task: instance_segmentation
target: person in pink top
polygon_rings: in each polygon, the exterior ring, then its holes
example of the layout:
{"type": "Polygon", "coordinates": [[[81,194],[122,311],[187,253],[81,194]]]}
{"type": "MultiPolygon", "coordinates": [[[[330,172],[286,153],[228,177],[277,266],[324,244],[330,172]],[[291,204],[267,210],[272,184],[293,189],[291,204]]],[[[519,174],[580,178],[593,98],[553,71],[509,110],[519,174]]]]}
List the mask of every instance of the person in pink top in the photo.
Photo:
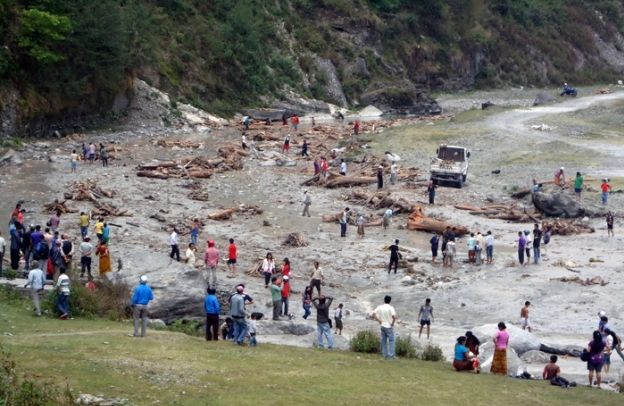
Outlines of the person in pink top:
{"type": "Polygon", "coordinates": [[[214,241],[210,240],[207,242],[208,246],[206,250],[204,259],[207,269],[207,278],[206,278],[209,288],[216,289],[216,272],[219,260],[219,252],[215,245],[214,241]]]}
{"type": "Polygon", "coordinates": [[[507,361],[506,352],[508,347],[509,341],[509,335],[506,330],[506,326],[504,322],[498,322],[498,331],[494,337],[493,340],[495,348],[493,359],[490,371],[492,374],[507,375],[507,361]]]}

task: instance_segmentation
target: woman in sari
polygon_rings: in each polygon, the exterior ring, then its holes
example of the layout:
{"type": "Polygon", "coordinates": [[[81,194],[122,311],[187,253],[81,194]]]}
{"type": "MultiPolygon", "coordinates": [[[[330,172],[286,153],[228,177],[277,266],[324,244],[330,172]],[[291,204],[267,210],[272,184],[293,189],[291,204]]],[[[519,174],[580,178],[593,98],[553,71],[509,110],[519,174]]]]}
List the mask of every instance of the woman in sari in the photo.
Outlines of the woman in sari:
{"type": "Polygon", "coordinates": [[[494,337],[493,340],[495,348],[493,359],[490,371],[492,374],[507,375],[507,361],[506,352],[508,347],[509,341],[509,335],[506,329],[506,325],[502,322],[498,322],[498,331],[494,337]]]}
{"type": "Polygon", "coordinates": [[[99,271],[100,277],[105,277],[107,273],[111,271],[111,265],[110,254],[106,244],[105,243],[101,243],[97,246],[96,253],[99,257],[99,271]]]}

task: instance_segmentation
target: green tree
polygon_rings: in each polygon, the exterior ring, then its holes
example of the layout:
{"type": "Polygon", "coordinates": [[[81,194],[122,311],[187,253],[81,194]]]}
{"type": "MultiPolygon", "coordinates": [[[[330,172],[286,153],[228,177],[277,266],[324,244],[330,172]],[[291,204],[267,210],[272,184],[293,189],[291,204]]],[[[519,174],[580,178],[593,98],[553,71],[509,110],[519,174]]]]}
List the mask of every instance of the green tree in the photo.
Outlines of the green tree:
{"type": "Polygon", "coordinates": [[[71,32],[72,27],[69,17],[58,15],[45,11],[34,8],[30,8],[20,12],[17,33],[17,45],[29,56],[39,63],[44,64],[56,63],[62,60],[66,57],[55,48],[66,39],[68,34],[71,32]]]}

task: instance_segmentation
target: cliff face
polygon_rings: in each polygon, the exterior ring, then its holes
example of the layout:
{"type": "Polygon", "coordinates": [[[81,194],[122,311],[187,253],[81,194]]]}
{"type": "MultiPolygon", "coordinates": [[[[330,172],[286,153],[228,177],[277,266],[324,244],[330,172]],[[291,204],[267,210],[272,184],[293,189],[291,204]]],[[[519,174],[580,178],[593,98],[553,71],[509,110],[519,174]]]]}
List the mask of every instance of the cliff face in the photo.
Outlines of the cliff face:
{"type": "Polygon", "coordinates": [[[246,107],[268,105],[293,93],[309,98],[323,100],[345,107],[373,104],[388,112],[426,114],[436,112],[436,103],[427,96],[430,91],[507,86],[511,85],[538,86],[567,82],[582,84],[614,80],[624,71],[624,41],[621,25],[624,7],[618,0],[273,0],[159,0],[145,1],[91,0],[23,1],[0,2],[0,135],[20,134],[45,135],[55,130],[64,131],[108,120],[123,112],[132,98],[132,78],[139,77],[171,94],[173,98],[225,116],[246,107]]]}

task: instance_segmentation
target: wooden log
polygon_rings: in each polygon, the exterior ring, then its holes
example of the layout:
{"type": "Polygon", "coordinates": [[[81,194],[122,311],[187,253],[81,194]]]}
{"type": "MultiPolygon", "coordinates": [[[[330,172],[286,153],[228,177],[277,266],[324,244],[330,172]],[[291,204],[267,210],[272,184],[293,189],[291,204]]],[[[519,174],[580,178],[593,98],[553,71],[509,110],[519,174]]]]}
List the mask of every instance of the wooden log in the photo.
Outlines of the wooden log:
{"type": "Polygon", "coordinates": [[[410,230],[426,231],[430,232],[443,233],[447,227],[455,227],[455,235],[460,236],[468,233],[468,230],[465,226],[455,225],[440,220],[429,218],[425,216],[422,207],[417,207],[408,218],[407,228],[410,230]]]}
{"type": "Polygon", "coordinates": [[[229,220],[237,209],[233,208],[227,208],[229,209],[224,209],[208,215],[207,217],[212,220],[229,220]]]}
{"type": "Polygon", "coordinates": [[[318,174],[304,181],[299,185],[304,186],[309,186],[318,182],[320,178],[320,175],[318,174]]]}
{"type": "Polygon", "coordinates": [[[142,170],[156,170],[162,168],[174,168],[179,166],[179,164],[173,161],[161,161],[157,162],[138,165],[137,169],[142,170]]]}
{"type": "Polygon", "coordinates": [[[344,187],[358,186],[372,184],[378,180],[374,177],[357,177],[339,176],[334,178],[328,179],[326,183],[325,182],[325,187],[329,188],[344,187]]]}
{"type": "Polygon", "coordinates": [[[154,170],[141,170],[137,172],[137,176],[140,177],[144,177],[160,179],[168,179],[170,176],[161,172],[154,170]]]}
{"type": "Polygon", "coordinates": [[[340,212],[336,214],[328,214],[322,215],[322,221],[325,222],[338,222],[342,216],[342,212],[340,212]]]}
{"type": "Polygon", "coordinates": [[[477,212],[481,210],[482,209],[474,206],[473,206],[459,204],[454,206],[454,208],[461,210],[464,210],[473,212],[477,212]]]}

